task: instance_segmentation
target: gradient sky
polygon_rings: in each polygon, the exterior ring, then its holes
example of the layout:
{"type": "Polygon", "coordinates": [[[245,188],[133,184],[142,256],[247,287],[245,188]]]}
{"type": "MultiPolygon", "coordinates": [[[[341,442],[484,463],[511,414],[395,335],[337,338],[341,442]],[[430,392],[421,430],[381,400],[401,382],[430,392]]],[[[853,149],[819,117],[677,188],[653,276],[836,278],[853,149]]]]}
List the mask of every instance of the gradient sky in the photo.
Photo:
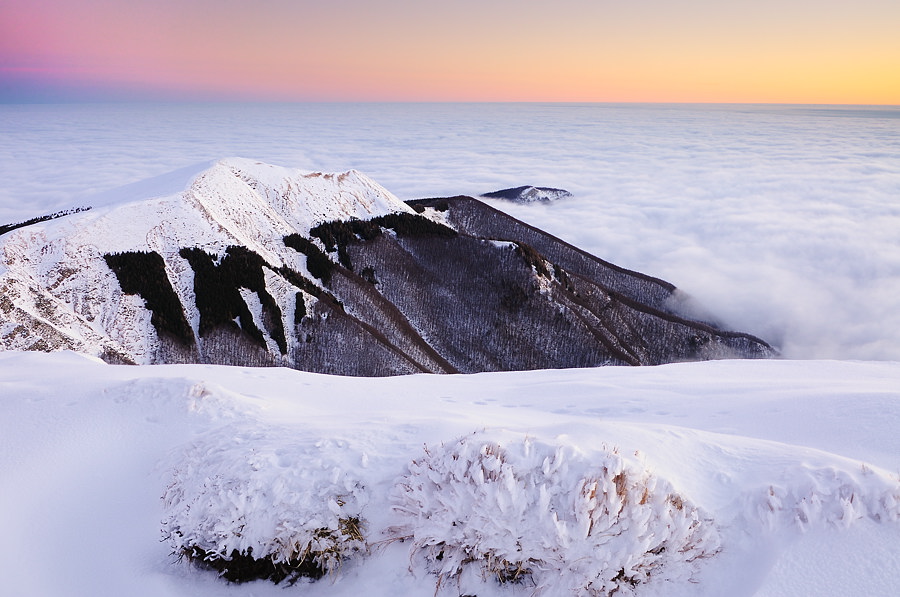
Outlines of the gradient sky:
{"type": "Polygon", "coordinates": [[[684,0],[639,0],[632,2],[601,0],[379,0],[0,0],[0,101],[45,101],[75,99],[157,99],[300,100],[750,102],[900,104],[900,3],[896,0],[684,0]]]}

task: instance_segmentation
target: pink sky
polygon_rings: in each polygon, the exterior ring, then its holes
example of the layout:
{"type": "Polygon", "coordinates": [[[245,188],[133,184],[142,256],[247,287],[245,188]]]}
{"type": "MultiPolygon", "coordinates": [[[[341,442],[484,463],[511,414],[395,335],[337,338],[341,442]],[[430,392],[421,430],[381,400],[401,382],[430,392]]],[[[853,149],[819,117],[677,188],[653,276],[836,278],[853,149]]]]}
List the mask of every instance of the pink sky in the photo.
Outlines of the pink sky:
{"type": "Polygon", "coordinates": [[[844,103],[900,104],[900,3],[895,0],[737,1],[687,0],[677,3],[655,0],[633,3],[598,0],[513,0],[434,2],[406,0],[309,2],[293,0],[5,0],[0,5],[0,99],[56,90],[59,96],[73,95],[272,100],[577,101],[658,101],[844,103]]]}

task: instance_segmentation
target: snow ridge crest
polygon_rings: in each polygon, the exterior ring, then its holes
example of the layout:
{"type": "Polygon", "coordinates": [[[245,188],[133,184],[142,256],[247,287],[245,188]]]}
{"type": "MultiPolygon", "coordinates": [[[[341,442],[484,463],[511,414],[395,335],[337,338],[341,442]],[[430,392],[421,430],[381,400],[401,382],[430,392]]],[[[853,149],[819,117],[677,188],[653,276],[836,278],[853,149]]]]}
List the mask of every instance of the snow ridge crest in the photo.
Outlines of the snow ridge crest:
{"type": "MultiPolygon", "coordinates": [[[[183,247],[196,247],[221,259],[229,246],[243,246],[260,255],[269,265],[305,272],[305,259],[281,241],[289,234],[308,236],[311,228],[326,221],[370,218],[393,213],[414,213],[411,208],[372,179],[354,170],[341,173],[311,172],[271,165],[245,158],[226,158],[204,166],[181,191],[160,196],[152,185],[130,185],[119,192],[106,193],[102,202],[92,209],[16,229],[0,237],[0,293],[5,297],[0,306],[0,350],[44,350],[71,349],[113,360],[148,362],[160,346],[140,297],[121,294],[116,276],[105,266],[104,255],[135,251],[156,252],[164,258],[166,276],[184,305],[193,305],[193,271],[179,253],[183,247]]],[[[196,328],[197,313],[187,313],[196,328]]]]}

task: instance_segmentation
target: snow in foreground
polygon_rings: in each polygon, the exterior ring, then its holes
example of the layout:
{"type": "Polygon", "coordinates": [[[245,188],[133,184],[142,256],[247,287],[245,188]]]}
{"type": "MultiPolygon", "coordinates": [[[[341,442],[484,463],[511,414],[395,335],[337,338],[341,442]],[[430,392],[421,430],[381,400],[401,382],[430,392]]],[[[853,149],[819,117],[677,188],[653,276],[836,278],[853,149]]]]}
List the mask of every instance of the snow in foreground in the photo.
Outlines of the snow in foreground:
{"type": "Polygon", "coordinates": [[[331,377],[288,370],[201,366],[116,367],[73,354],[0,353],[0,511],[3,517],[1,593],[11,595],[330,595],[480,595],[584,595],[707,596],[892,595],[900,580],[900,363],[801,361],[723,361],[662,366],[372,379],[331,377]],[[320,555],[327,576],[315,582],[231,584],[170,554],[193,547],[220,554],[251,547],[274,561],[309,548],[320,555]]]}

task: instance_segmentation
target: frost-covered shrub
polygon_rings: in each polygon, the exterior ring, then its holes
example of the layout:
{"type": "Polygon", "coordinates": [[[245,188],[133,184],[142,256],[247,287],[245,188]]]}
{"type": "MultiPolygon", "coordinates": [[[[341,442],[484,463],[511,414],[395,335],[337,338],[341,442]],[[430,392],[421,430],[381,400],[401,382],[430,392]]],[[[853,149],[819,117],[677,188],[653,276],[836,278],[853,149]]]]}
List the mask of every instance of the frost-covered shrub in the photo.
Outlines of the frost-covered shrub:
{"type": "Polygon", "coordinates": [[[831,467],[814,468],[806,465],[798,465],[784,471],[782,483],[769,485],[766,489],[749,495],[750,504],[744,510],[749,513],[756,512],[761,522],[770,530],[793,527],[803,530],[817,526],[849,527],[858,520],[867,518],[880,522],[900,522],[900,483],[886,475],[863,465],[857,474],[831,467]]]}
{"type": "Polygon", "coordinates": [[[359,458],[341,442],[321,441],[312,445],[296,443],[290,432],[264,428],[251,430],[229,427],[193,444],[184,453],[163,496],[165,511],[163,534],[175,552],[203,566],[218,570],[228,581],[239,582],[263,578],[279,582],[286,579],[293,581],[302,576],[316,578],[336,571],[346,559],[366,549],[365,524],[362,511],[368,500],[366,489],[349,471],[348,462],[359,458]]]}
{"type": "Polygon", "coordinates": [[[663,480],[631,466],[615,452],[601,451],[586,455],[569,446],[544,443],[531,438],[509,434],[499,437],[476,434],[447,445],[427,449],[422,457],[412,462],[394,490],[394,508],[406,521],[393,531],[412,541],[412,554],[442,581],[478,571],[482,578],[494,577],[501,582],[530,582],[542,590],[552,589],[560,594],[595,596],[638,594],[640,585],[651,582],[690,580],[700,559],[716,554],[720,545],[717,526],[663,480]]]}

